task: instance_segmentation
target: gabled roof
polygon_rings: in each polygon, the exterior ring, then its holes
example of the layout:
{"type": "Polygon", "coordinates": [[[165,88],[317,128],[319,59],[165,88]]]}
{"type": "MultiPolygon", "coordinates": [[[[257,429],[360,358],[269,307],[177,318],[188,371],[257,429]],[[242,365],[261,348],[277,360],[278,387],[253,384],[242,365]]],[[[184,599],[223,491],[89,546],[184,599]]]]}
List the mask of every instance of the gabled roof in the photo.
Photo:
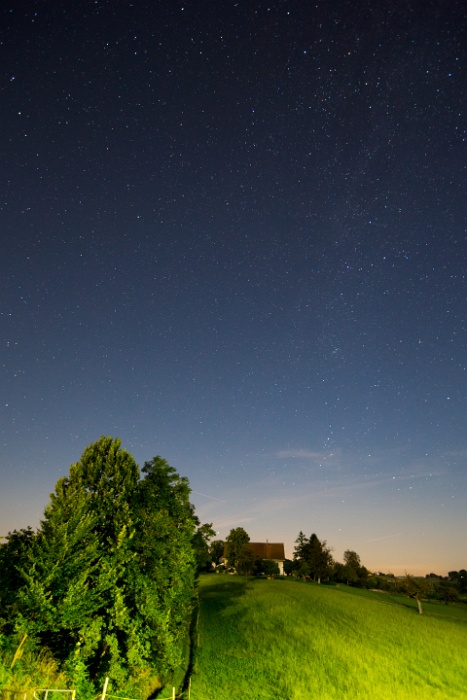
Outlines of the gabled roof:
{"type": "Polygon", "coordinates": [[[256,557],[267,560],[277,560],[281,561],[285,560],[284,545],[283,543],[255,542],[248,542],[249,545],[256,557]]]}

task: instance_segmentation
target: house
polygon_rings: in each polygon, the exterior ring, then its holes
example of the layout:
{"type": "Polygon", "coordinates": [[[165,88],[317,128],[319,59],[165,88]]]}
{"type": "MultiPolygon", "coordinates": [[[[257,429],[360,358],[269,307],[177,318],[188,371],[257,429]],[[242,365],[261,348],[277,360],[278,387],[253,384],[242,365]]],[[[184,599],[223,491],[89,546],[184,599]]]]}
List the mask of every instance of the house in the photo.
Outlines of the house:
{"type": "Polygon", "coordinates": [[[255,557],[265,560],[271,560],[278,564],[280,573],[282,576],[284,573],[284,567],[283,569],[285,558],[284,547],[284,543],[271,543],[267,542],[250,542],[248,543],[255,557]]]}
{"type": "MultiPolygon", "coordinates": [[[[283,543],[271,543],[267,542],[247,542],[256,559],[257,558],[273,561],[278,564],[280,575],[284,575],[284,566],[285,556],[283,543]]],[[[220,561],[225,564],[227,563],[225,551],[224,554],[220,561]]]]}

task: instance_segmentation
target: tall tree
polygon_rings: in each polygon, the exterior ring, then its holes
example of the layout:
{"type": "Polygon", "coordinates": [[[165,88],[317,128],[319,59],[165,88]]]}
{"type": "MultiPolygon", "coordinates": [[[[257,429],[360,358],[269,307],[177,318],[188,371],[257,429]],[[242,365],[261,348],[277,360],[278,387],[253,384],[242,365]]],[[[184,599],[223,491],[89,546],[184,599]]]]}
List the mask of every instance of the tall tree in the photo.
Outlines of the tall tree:
{"type": "Polygon", "coordinates": [[[301,530],[295,542],[294,555],[294,559],[297,560],[304,557],[306,552],[306,548],[308,544],[308,539],[304,533],[301,530]]]}
{"type": "Polygon", "coordinates": [[[247,576],[252,575],[254,571],[256,558],[248,542],[245,542],[242,546],[238,554],[236,561],[236,570],[238,574],[247,576]]]}
{"type": "MultiPolygon", "coordinates": [[[[86,449],[80,461],[71,466],[69,476],[59,480],[44,514],[39,533],[34,537],[23,573],[26,583],[18,595],[20,607],[16,625],[43,642],[78,680],[84,676],[100,684],[106,675],[122,693],[150,695],[159,687],[162,679],[180,665],[189,624],[195,587],[196,562],[194,538],[199,523],[189,499],[190,491],[187,479],[183,478],[159,456],[144,465],[142,480],[138,467],[130,454],[121,448],[120,440],[103,437],[86,449]]],[[[206,535],[208,526],[201,526],[206,535]]]]}
{"type": "Polygon", "coordinates": [[[139,477],[138,467],[129,453],[121,449],[120,441],[102,437],[99,441],[88,447],[79,462],[71,466],[69,476],[59,480],[47,506],[30,557],[30,564],[26,573],[27,586],[20,591],[24,626],[52,650],[56,658],[80,660],[87,665],[94,676],[110,675],[119,680],[125,680],[125,659],[131,620],[125,601],[127,593],[126,571],[132,559],[131,542],[134,532],[131,502],[139,477]]]}
{"type": "Polygon", "coordinates": [[[310,536],[308,553],[311,576],[320,584],[322,579],[328,578],[332,569],[333,561],[331,550],[327,545],[326,540],[320,541],[315,533],[310,536]]]}
{"type": "Polygon", "coordinates": [[[0,545],[0,610],[4,611],[12,607],[16,606],[19,591],[25,584],[25,579],[22,572],[27,566],[29,558],[28,554],[33,545],[35,534],[31,527],[23,529],[9,532],[5,539],[6,541],[0,545]]]}
{"type": "Polygon", "coordinates": [[[210,553],[211,561],[218,565],[220,562],[221,557],[223,557],[224,553],[225,544],[223,540],[213,540],[210,544],[210,553]]]}
{"type": "Polygon", "coordinates": [[[189,499],[190,491],[188,480],[180,475],[161,456],[145,463],[142,470],[144,477],[138,486],[136,515],[138,524],[134,547],[138,555],[134,569],[141,582],[136,588],[138,594],[134,602],[141,620],[149,618],[151,626],[149,630],[148,643],[153,655],[160,661],[162,672],[167,673],[176,668],[181,662],[191,614],[197,565],[193,542],[198,522],[189,499]]]}
{"type": "Polygon", "coordinates": [[[310,575],[310,568],[308,559],[309,547],[309,541],[303,531],[300,531],[295,543],[293,558],[293,571],[297,576],[306,577],[310,575]]]}
{"type": "Polygon", "coordinates": [[[335,572],[337,580],[341,580],[349,585],[355,584],[360,585],[364,584],[368,577],[369,573],[367,569],[361,564],[360,556],[354,551],[350,550],[346,550],[343,555],[344,563],[345,564],[335,567],[335,572]]]}
{"type": "Polygon", "coordinates": [[[197,568],[199,572],[209,570],[212,566],[212,559],[209,542],[215,536],[216,532],[213,530],[212,523],[200,524],[197,518],[197,527],[193,537],[193,546],[195,553],[197,568]]]}
{"type": "Polygon", "coordinates": [[[418,579],[410,575],[406,575],[402,583],[402,590],[417,601],[418,610],[419,614],[423,614],[423,608],[422,603],[424,599],[432,597],[434,590],[434,584],[431,580],[418,579]]]}
{"type": "Polygon", "coordinates": [[[237,564],[242,552],[243,546],[250,541],[250,537],[243,528],[240,527],[232,529],[226,539],[226,557],[229,566],[237,567],[237,564]]]}
{"type": "Polygon", "coordinates": [[[298,576],[311,577],[320,583],[322,578],[327,578],[330,574],[333,563],[331,550],[327,545],[326,541],[320,541],[314,532],[308,540],[301,530],[296,541],[296,545],[294,553],[294,567],[298,576]]]}
{"type": "Polygon", "coordinates": [[[346,550],[343,557],[344,559],[344,565],[352,568],[356,572],[361,565],[361,561],[359,555],[355,552],[351,550],[346,550]]]}

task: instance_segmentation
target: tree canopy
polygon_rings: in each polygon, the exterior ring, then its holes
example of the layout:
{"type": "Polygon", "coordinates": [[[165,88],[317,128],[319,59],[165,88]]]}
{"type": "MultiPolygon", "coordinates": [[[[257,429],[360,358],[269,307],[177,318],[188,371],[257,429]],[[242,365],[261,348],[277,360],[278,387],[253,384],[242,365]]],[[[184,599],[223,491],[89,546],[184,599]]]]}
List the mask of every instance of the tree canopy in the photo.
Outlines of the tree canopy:
{"type": "Polygon", "coordinates": [[[5,621],[51,650],[56,660],[67,670],[76,687],[99,686],[107,675],[120,692],[151,694],[181,663],[192,609],[196,571],[200,562],[200,550],[208,551],[207,541],[214,533],[210,525],[200,525],[189,499],[189,482],[159,456],[144,464],[141,476],[137,463],[116,438],[102,437],[86,448],[80,460],[71,466],[68,475],[57,482],[37,532],[11,533],[1,551],[1,575],[2,603],[8,603],[9,619],[5,621]],[[8,581],[16,583],[15,594],[5,601],[3,591],[8,581]]]}
{"type": "Polygon", "coordinates": [[[244,543],[241,547],[236,560],[236,570],[238,574],[248,575],[252,575],[255,570],[255,566],[256,558],[251,548],[248,543],[244,543]]]}
{"type": "Polygon", "coordinates": [[[225,541],[226,557],[228,566],[237,567],[239,560],[245,553],[244,545],[246,545],[250,540],[250,538],[246,531],[241,527],[236,528],[231,530],[225,541]]]}
{"type": "Polygon", "coordinates": [[[294,569],[297,575],[304,577],[309,577],[319,582],[323,579],[328,578],[332,570],[333,562],[331,551],[325,540],[320,541],[314,532],[308,540],[301,530],[296,541],[294,553],[294,569]]]}
{"type": "Polygon", "coordinates": [[[212,562],[216,565],[220,564],[220,560],[224,554],[225,544],[223,540],[213,540],[210,544],[209,551],[212,562]]]}

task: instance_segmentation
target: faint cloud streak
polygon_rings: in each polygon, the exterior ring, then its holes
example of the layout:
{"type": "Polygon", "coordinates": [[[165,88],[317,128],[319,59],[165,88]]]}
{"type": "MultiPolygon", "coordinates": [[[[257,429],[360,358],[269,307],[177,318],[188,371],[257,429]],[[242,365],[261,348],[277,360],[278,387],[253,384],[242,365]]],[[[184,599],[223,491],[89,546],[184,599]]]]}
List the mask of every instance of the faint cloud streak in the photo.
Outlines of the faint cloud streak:
{"type": "Polygon", "coordinates": [[[226,503],[227,501],[223,499],[220,499],[216,497],[211,496],[207,494],[203,493],[193,490],[191,490],[191,493],[216,501],[222,503],[226,503]]]}
{"type": "Polygon", "coordinates": [[[404,534],[401,532],[397,533],[396,533],[384,536],[368,539],[367,542],[375,542],[396,538],[401,536],[404,534]]]}
{"type": "Polygon", "coordinates": [[[324,461],[336,455],[332,452],[322,452],[303,449],[288,449],[286,450],[281,450],[275,454],[277,457],[282,459],[287,458],[295,458],[304,459],[324,461]]]}

